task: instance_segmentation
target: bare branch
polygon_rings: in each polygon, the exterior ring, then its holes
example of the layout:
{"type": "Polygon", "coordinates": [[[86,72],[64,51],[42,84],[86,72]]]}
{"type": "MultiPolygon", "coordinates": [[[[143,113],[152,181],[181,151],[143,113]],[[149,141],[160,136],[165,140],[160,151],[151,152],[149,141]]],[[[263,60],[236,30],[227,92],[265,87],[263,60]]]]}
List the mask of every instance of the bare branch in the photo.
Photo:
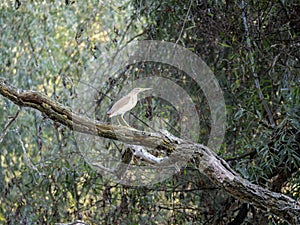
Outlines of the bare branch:
{"type": "Polygon", "coordinates": [[[13,123],[17,118],[19,114],[20,110],[20,109],[16,112],[15,116],[11,117],[11,118],[7,123],[4,128],[1,135],[0,136],[0,144],[1,144],[9,129],[12,125],[13,123]]]}
{"type": "Polygon", "coordinates": [[[33,165],[33,164],[28,156],[24,143],[22,140],[21,136],[19,132],[17,132],[17,133],[19,137],[19,141],[21,145],[23,152],[23,156],[25,161],[27,165],[31,170],[35,170],[36,171],[40,174],[41,174],[37,168],[37,167],[33,165]]]}
{"type": "Polygon", "coordinates": [[[255,86],[258,92],[259,97],[261,101],[268,116],[270,122],[272,126],[275,126],[275,122],[272,114],[268,104],[265,99],[261,89],[261,84],[260,86],[259,78],[257,74],[255,69],[254,56],[250,39],[250,35],[248,26],[247,19],[245,11],[245,4],[244,0],[242,0],[241,4],[243,21],[246,35],[246,41],[249,52],[250,63],[252,74],[254,78],[255,86]]]}
{"type": "MultiPolygon", "coordinates": [[[[217,185],[233,196],[241,200],[249,203],[263,210],[268,211],[295,225],[300,223],[300,206],[297,201],[283,194],[273,192],[251,183],[239,175],[228,165],[226,161],[221,158],[206,146],[198,143],[194,143],[172,136],[167,133],[153,133],[141,131],[135,129],[122,126],[115,126],[108,124],[100,123],[84,117],[79,116],[70,109],[52,100],[48,97],[38,92],[30,91],[21,91],[6,83],[4,79],[0,78],[0,93],[5,97],[9,99],[19,106],[24,106],[34,108],[46,115],[51,119],[64,125],[76,131],[111,139],[115,140],[117,139],[125,143],[143,146],[172,152],[168,160],[175,160],[179,157],[185,157],[191,154],[198,158],[199,163],[197,166],[200,172],[208,177],[217,185]]],[[[143,152],[143,157],[148,157],[143,152]]]]}

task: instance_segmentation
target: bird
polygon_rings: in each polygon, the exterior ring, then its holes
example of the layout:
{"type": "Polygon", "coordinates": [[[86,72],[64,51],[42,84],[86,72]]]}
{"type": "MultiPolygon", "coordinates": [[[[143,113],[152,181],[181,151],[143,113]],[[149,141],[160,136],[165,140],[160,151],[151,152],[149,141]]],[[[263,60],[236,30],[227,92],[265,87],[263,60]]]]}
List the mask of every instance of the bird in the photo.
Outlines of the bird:
{"type": "Polygon", "coordinates": [[[126,95],[117,101],[107,113],[107,114],[109,118],[119,115],[121,115],[122,120],[123,120],[128,127],[130,127],[130,125],[126,122],[124,118],[124,114],[132,109],[136,106],[138,99],[138,94],[144,91],[150,90],[153,88],[135,88],[132,90],[126,95]]]}

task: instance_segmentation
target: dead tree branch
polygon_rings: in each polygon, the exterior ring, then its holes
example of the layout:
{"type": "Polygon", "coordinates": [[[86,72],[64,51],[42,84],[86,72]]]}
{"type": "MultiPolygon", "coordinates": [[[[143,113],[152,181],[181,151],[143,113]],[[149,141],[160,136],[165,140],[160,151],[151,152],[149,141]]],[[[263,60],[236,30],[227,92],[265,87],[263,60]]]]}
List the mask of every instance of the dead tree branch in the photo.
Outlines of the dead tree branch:
{"type": "Polygon", "coordinates": [[[108,124],[97,122],[74,113],[71,109],[64,106],[51,99],[45,95],[34,91],[22,91],[12,86],[0,77],[0,94],[7,98],[19,106],[35,108],[54,121],[62,124],[75,131],[85,133],[115,140],[119,140],[125,143],[160,149],[171,152],[170,160],[192,154],[199,158],[199,163],[198,168],[201,172],[212,180],[216,184],[233,196],[241,200],[249,203],[263,210],[268,211],[287,221],[292,224],[300,224],[300,206],[297,201],[283,194],[273,192],[251,183],[248,180],[244,179],[233,170],[230,167],[226,162],[207,147],[201,144],[191,142],[171,136],[166,133],[156,133],[140,131],[135,129],[122,126],[115,126],[108,124]]]}

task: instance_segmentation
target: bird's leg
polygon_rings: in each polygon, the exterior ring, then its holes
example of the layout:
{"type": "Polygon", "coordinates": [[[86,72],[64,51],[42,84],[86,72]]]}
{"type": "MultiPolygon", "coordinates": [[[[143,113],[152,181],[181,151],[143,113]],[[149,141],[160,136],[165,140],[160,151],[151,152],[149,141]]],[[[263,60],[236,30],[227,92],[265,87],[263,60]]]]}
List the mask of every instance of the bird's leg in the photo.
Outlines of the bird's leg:
{"type": "Polygon", "coordinates": [[[125,115],[121,114],[121,117],[124,122],[125,122],[126,126],[131,127],[126,121],[123,116],[125,115]]]}
{"type": "Polygon", "coordinates": [[[122,125],[120,122],[118,117],[117,116],[117,121],[119,126],[122,125]]]}

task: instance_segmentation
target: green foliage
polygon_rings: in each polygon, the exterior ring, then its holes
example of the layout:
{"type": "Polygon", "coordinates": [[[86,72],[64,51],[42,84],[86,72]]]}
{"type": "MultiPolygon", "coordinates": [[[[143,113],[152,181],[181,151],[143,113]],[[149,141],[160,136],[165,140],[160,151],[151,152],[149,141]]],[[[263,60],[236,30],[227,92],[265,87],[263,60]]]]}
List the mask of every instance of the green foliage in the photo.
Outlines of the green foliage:
{"type": "MultiPolygon", "coordinates": [[[[195,52],[212,68],[222,87],[227,105],[228,127],[223,147],[219,153],[244,177],[271,190],[288,194],[295,199],[299,198],[300,130],[299,100],[300,93],[299,60],[299,21],[300,7],[298,1],[256,1],[248,2],[245,9],[248,23],[251,46],[247,46],[240,1],[150,1],[142,0],[113,2],[109,1],[61,1],[11,1],[5,0],[0,3],[0,67],[1,77],[5,77],[14,85],[21,89],[31,89],[42,92],[59,102],[71,107],[77,94],[79,82],[93,61],[103,65],[124,45],[134,39],[163,40],[175,42],[195,52]],[[272,124],[266,110],[266,103],[276,123],[272,124]],[[259,95],[259,88],[263,95],[263,100],[259,95]]],[[[81,220],[90,224],[228,224],[234,220],[242,204],[211,184],[209,180],[199,174],[193,162],[164,183],[148,187],[132,188],[119,185],[104,178],[85,162],[77,145],[73,132],[45,117],[33,109],[20,109],[5,98],[0,97],[0,127],[4,128],[19,109],[19,114],[0,144],[0,223],[11,224],[53,224],[81,220]]],[[[106,120],[105,112],[115,95],[122,86],[135,78],[155,74],[169,79],[183,87],[190,94],[201,117],[200,125],[202,129],[199,141],[206,144],[211,126],[209,108],[204,95],[190,78],[177,69],[155,63],[139,63],[93,88],[102,90],[97,97],[100,106],[93,111],[99,120],[106,120]]],[[[132,112],[146,121],[151,121],[151,116],[159,116],[164,122],[168,122],[168,130],[177,136],[180,127],[177,120],[178,116],[171,105],[161,99],[152,98],[150,102],[146,99],[142,100],[132,112]]],[[[248,213],[243,219],[243,224],[253,224],[265,214],[248,206],[248,213]]],[[[269,224],[283,224],[281,220],[269,217],[269,224]]]]}

